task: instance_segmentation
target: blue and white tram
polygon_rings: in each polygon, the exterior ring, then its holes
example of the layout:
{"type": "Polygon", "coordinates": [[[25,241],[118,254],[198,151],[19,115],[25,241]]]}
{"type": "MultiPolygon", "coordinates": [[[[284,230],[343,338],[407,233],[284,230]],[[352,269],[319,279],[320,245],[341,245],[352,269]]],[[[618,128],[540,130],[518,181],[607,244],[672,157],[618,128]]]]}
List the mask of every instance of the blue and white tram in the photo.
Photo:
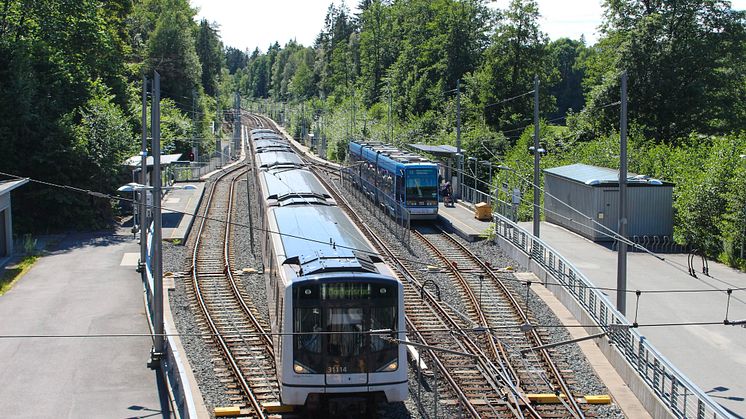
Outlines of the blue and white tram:
{"type": "Polygon", "coordinates": [[[345,396],[373,398],[390,402],[406,400],[408,394],[406,355],[405,347],[388,338],[405,339],[404,305],[402,284],[394,278],[388,266],[374,253],[370,244],[346,216],[311,172],[284,153],[255,153],[263,211],[263,250],[268,302],[282,404],[318,406],[324,398],[345,396]]]}
{"type": "Polygon", "coordinates": [[[437,218],[438,208],[438,168],[436,164],[418,155],[402,151],[393,146],[377,142],[365,143],[351,141],[349,145],[349,154],[351,162],[355,165],[353,169],[362,179],[364,189],[379,190],[392,197],[409,211],[412,219],[422,219],[429,220],[437,218]]]}

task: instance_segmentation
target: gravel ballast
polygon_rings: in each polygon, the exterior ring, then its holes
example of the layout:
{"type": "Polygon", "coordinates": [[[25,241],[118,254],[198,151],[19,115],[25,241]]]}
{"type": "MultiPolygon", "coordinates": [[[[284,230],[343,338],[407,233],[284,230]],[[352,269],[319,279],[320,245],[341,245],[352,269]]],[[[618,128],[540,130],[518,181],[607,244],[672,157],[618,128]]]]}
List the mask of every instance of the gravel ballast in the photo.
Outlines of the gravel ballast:
{"type": "MultiPolygon", "coordinates": [[[[191,251],[197,228],[198,218],[189,239],[184,246],[163,243],[164,271],[178,273],[175,277],[175,289],[170,292],[169,298],[174,318],[189,360],[209,411],[216,407],[232,404],[226,395],[226,389],[215,372],[216,366],[213,361],[214,354],[203,338],[195,317],[189,276],[185,275],[191,266],[191,251]]],[[[254,189],[254,174],[250,172],[248,182],[242,180],[237,184],[232,242],[234,269],[243,273],[238,276],[249,293],[255,306],[261,308],[261,315],[267,317],[267,307],[259,243],[262,236],[258,228],[260,210],[254,189]],[[251,245],[250,220],[255,232],[253,250],[251,245]]],[[[398,237],[388,228],[390,222],[381,222],[381,216],[375,216],[366,207],[372,206],[364,199],[350,199],[352,206],[360,213],[377,236],[390,245],[400,256],[420,261],[424,265],[436,265],[440,264],[418,244],[412,235],[410,246],[403,245],[398,237]]],[[[606,388],[585,359],[578,346],[574,344],[558,347],[554,352],[560,365],[568,365],[574,373],[573,391],[577,394],[607,394],[606,388]]],[[[427,416],[433,416],[436,408],[433,376],[423,376],[419,384],[415,369],[410,367],[410,394],[416,393],[419,387],[422,397],[422,408],[427,416]]],[[[520,270],[520,266],[504,254],[496,244],[487,241],[466,244],[475,254],[493,266],[512,266],[520,270]]],[[[456,311],[466,312],[466,306],[457,288],[452,285],[445,274],[434,273],[428,276],[440,286],[443,299],[456,311]]],[[[390,418],[411,418],[424,417],[412,396],[406,402],[381,406],[379,416],[390,418]]],[[[530,313],[543,325],[560,325],[559,321],[551,310],[530,290],[528,305],[530,313]]],[[[571,338],[563,327],[548,327],[547,332],[551,343],[571,338]]],[[[613,405],[593,410],[596,417],[624,417],[618,408],[613,405]]],[[[525,305],[526,287],[517,281],[509,281],[508,286],[513,287],[521,303],[525,305]]],[[[438,417],[460,416],[460,412],[452,408],[446,411],[439,402],[438,417]]],[[[215,246],[223,246],[219,238],[215,238],[215,246]]]]}

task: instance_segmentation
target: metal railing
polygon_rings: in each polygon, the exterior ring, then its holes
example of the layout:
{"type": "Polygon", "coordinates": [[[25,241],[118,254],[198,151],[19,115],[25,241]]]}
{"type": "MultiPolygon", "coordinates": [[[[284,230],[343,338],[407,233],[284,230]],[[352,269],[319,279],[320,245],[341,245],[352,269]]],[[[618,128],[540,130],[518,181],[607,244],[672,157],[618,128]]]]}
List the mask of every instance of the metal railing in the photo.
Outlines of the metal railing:
{"type": "Polygon", "coordinates": [[[359,202],[368,202],[367,209],[393,233],[398,238],[409,247],[411,215],[409,210],[398,202],[391,196],[376,187],[371,183],[362,178],[357,174],[348,169],[341,169],[341,183],[343,188],[347,191],[359,202]],[[364,197],[368,199],[360,199],[364,197]]]}
{"type": "Polygon", "coordinates": [[[579,304],[603,331],[607,332],[611,342],[619,353],[649,388],[662,402],[673,416],[685,418],[728,418],[732,416],[685,376],[641,335],[601,292],[570,262],[545,243],[500,214],[493,214],[496,234],[511,243],[539,265],[571,294],[579,304]]]}
{"type": "Polygon", "coordinates": [[[171,168],[173,172],[175,181],[196,181],[206,174],[221,168],[226,165],[231,163],[236,160],[225,153],[215,151],[210,155],[200,159],[200,161],[177,161],[171,164],[171,168]]]}
{"type": "Polygon", "coordinates": [[[481,202],[492,204],[493,198],[491,194],[483,192],[465,184],[461,184],[460,187],[459,196],[461,200],[474,204],[481,202]]]}

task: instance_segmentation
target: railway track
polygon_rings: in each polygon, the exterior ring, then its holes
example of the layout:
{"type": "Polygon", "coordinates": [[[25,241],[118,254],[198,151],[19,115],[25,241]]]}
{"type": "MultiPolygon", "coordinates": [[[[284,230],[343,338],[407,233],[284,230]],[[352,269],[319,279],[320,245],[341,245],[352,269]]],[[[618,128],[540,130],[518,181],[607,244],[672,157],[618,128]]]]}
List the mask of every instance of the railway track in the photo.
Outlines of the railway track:
{"type": "Polygon", "coordinates": [[[335,193],[338,204],[346,210],[381,253],[393,261],[404,287],[408,334],[420,343],[440,350],[427,350],[431,362],[435,365],[445,385],[435,393],[446,395],[439,403],[445,409],[461,409],[451,414],[476,418],[493,417],[542,417],[523,393],[514,385],[510,376],[502,365],[497,365],[492,361],[497,355],[498,347],[488,334],[472,334],[464,332],[463,322],[451,315],[449,309],[438,301],[435,295],[423,288],[425,280],[419,280],[418,266],[414,266],[410,259],[401,260],[391,248],[376,236],[336,189],[334,185],[326,180],[323,169],[315,169],[330,191],[335,193]],[[482,349],[486,347],[491,356],[482,349]]]}
{"type": "Polygon", "coordinates": [[[231,401],[240,406],[242,416],[264,418],[267,406],[279,404],[279,388],[274,372],[274,358],[270,336],[266,334],[268,326],[251,302],[243,286],[239,285],[234,275],[230,246],[232,230],[231,223],[235,183],[246,173],[246,169],[237,168],[223,174],[213,182],[205,198],[192,259],[192,284],[204,321],[204,326],[211,337],[208,342],[214,345],[214,358],[221,358],[225,365],[225,369],[218,370],[221,380],[227,388],[231,401]],[[216,237],[221,237],[222,247],[208,244],[216,237]],[[219,196],[229,196],[224,201],[219,196]]]}
{"type": "MultiPolygon", "coordinates": [[[[415,232],[417,238],[437,256],[453,281],[460,288],[468,313],[454,316],[454,310],[440,302],[438,296],[424,287],[428,282],[421,265],[400,257],[372,231],[328,178],[337,175],[336,170],[312,160],[308,160],[309,165],[333,194],[339,205],[344,208],[382,255],[386,255],[398,272],[405,289],[405,306],[409,337],[418,343],[439,349],[424,351],[442,380],[435,383],[439,390],[434,393],[443,395],[439,403],[445,409],[454,409],[453,414],[472,417],[585,417],[584,407],[577,403],[560,371],[547,350],[529,351],[523,357],[519,351],[542,345],[542,335],[528,325],[532,323],[515,298],[494,273],[466,248],[441,230],[427,236],[415,232]],[[560,404],[533,405],[528,397],[528,393],[558,393],[571,396],[563,398],[560,404]]],[[[267,120],[265,126],[273,126],[267,120]]]]}
{"type": "Polygon", "coordinates": [[[523,309],[513,293],[505,285],[491,267],[487,266],[466,247],[437,226],[425,229],[431,234],[424,234],[416,230],[414,234],[439,260],[454,284],[458,284],[469,303],[467,315],[473,323],[473,327],[487,329],[501,347],[499,353],[502,358],[495,361],[505,366],[516,385],[525,393],[559,393],[567,396],[563,405],[538,405],[537,410],[544,417],[552,417],[562,410],[580,418],[585,414],[582,406],[577,402],[561,370],[556,364],[548,350],[529,350],[543,344],[545,340],[539,331],[529,325],[536,324],[523,309]]]}

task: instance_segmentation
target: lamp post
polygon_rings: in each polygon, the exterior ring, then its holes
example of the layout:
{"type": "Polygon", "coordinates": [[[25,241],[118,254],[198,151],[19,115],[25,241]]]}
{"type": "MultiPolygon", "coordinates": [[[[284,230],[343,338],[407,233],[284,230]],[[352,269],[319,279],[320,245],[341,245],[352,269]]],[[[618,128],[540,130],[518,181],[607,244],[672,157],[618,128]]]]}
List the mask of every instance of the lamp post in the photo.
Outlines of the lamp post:
{"type": "Polygon", "coordinates": [[[491,195],[490,191],[492,180],[492,166],[490,161],[480,161],[480,165],[487,166],[489,171],[488,178],[488,186],[486,190],[489,196],[490,202],[489,202],[491,205],[491,195]]]}
{"type": "MultiPolygon", "coordinates": [[[[474,170],[472,174],[473,174],[474,178],[474,187],[475,193],[476,195],[477,186],[477,175],[478,159],[474,157],[468,157],[468,160],[474,163],[474,170]]],[[[476,200],[476,196],[474,197],[476,200]]]]}
{"type": "MultiPolygon", "coordinates": [[[[148,366],[152,368],[158,367],[163,351],[164,330],[163,317],[163,296],[162,273],[162,239],[161,208],[160,199],[156,202],[155,197],[160,195],[160,190],[172,190],[176,189],[195,190],[195,185],[160,187],[160,173],[154,170],[156,186],[150,186],[132,182],[118,188],[118,192],[139,192],[144,201],[146,196],[153,196],[152,206],[153,210],[153,225],[152,256],[150,268],[153,278],[153,310],[152,314],[154,329],[154,346],[148,366]]],[[[145,233],[146,227],[141,228],[141,245],[147,242],[145,233]]],[[[148,270],[142,268],[143,279],[146,280],[148,270]]],[[[143,268],[147,265],[146,259],[143,262],[143,268]]]]}

